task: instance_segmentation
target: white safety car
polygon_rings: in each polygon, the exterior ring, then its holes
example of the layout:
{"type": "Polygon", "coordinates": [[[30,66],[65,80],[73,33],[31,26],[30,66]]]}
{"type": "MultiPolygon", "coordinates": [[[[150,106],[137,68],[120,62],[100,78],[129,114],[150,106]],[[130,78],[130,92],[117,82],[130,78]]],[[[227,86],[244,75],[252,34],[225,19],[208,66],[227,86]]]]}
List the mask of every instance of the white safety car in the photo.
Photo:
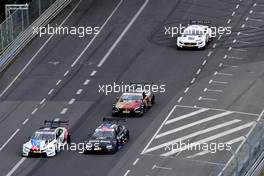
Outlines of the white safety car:
{"type": "Polygon", "coordinates": [[[22,156],[26,157],[31,156],[45,156],[50,157],[54,156],[62,149],[64,145],[70,142],[70,135],[68,129],[68,125],[69,125],[68,121],[61,121],[58,119],[56,119],[52,121],[47,121],[47,119],[44,123],[45,125],[46,126],[39,129],[34,133],[32,137],[29,138],[29,141],[23,144],[22,155],[22,156]]]}
{"type": "Polygon", "coordinates": [[[187,48],[193,48],[204,49],[207,45],[213,38],[212,36],[212,32],[211,28],[207,25],[209,22],[201,21],[191,21],[190,25],[184,30],[181,36],[177,38],[177,47],[178,49],[187,48]]]}

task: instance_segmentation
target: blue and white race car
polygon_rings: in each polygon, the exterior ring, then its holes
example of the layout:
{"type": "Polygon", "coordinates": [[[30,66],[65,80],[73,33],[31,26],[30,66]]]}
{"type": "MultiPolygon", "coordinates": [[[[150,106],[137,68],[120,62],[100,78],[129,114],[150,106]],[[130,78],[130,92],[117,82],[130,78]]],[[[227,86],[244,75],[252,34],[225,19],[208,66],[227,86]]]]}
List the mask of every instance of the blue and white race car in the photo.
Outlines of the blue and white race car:
{"type": "Polygon", "coordinates": [[[45,156],[50,157],[55,156],[58,152],[62,150],[64,145],[70,142],[70,135],[68,129],[68,125],[69,125],[68,121],[61,121],[58,119],[56,119],[52,121],[47,121],[47,119],[44,123],[45,125],[46,126],[39,129],[34,133],[32,137],[29,138],[29,141],[23,144],[22,155],[22,156],[26,157],[36,155],[41,156],[45,156]]]}

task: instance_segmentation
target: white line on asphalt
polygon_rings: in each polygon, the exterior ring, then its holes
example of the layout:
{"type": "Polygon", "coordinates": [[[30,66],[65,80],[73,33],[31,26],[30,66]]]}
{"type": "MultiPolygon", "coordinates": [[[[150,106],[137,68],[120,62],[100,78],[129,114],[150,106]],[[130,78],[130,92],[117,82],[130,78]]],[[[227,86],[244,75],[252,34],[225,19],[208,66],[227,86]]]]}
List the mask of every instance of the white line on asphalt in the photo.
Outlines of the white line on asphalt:
{"type": "Polygon", "coordinates": [[[29,118],[25,119],[25,120],[22,124],[24,125],[28,122],[29,118]]]}
{"type": "Polygon", "coordinates": [[[206,63],[207,61],[208,60],[204,60],[202,64],[203,67],[206,63]]]}
{"type": "Polygon", "coordinates": [[[64,74],[64,77],[68,75],[69,71],[68,69],[64,74]]]}
{"type": "Polygon", "coordinates": [[[239,43],[248,44],[252,44],[252,42],[245,41],[239,40],[239,43]]]}
{"type": "Polygon", "coordinates": [[[166,125],[176,122],[180,120],[182,120],[195,115],[199,114],[203,112],[208,111],[208,109],[207,108],[204,108],[197,110],[188,114],[183,115],[169,120],[167,121],[166,121],[165,125],[166,125]]]}
{"type": "Polygon", "coordinates": [[[196,78],[193,78],[190,83],[193,84],[195,82],[196,78]]]}
{"type": "Polygon", "coordinates": [[[232,49],[231,45],[228,49],[228,51],[231,51],[232,49]]]}
{"type": "Polygon", "coordinates": [[[200,101],[204,100],[207,101],[217,101],[217,99],[211,98],[205,98],[201,96],[197,99],[200,101]]]}
{"type": "Polygon", "coordinates": [[[251,34],[243,32],[238,32],[238,34],[244,35],[247,36],[251,36],[255,34],[251,34]]]}
{"type": "Polygon", "coordinates": [[[54,90],[55,89],[51,89],[48,93],[49,96],[54,90]]]}
{"type": "Polygon", "coordinates": [[[220,66],[226,67],[238,68],[240,66],[234,65],[222,64],[221,66],[220,65],[219,63],[219,67],[222,67],[220,66]]]}
{"type": "Polygon", "coordinates": [[[20,130],[21,129],[17,129],[5,143],[1,146],[0,151],[2,151],[7,144],[11,141],[20,130]]]}
{"type": "Polygon", "coordinates": [[[219,35],[218,40],[220,40],[222,36],[223,35],[219,35]]]}
{"type": "Polygon", "coordinates": [[[228,56],[226,57],[230,59],[243,60],[245,58],[233,56],[228,56]]]}
{"type": "Polygon", "coordinates": [[[90,76],[94,76],[97,72],[95,69],[90,75],[90,76]]]}
{"type": "Polygon", "coordinates": [[[210,79],[209,84],[215,83],[218,84],[228,84],[228,82],[219,81],[211,80],[210,79]]]}
{"type": "Polygon", "coordinates": [[[125,176],[126,176],[130,173],[130,169],[129,171],[128,169],[124,175],[125,176]]]}
{"type": "Polygon", "coordinates": [[[80,90],[77,90],[76,94],[78,95],[82,93],[83,89],[78,89],[80,90]]]}
{"type": "Polygon", "coordinates": [[[139,159],[138,157],[133,163],[133,167],[134,166],[138,163],[139,159]]]}
{"type": "Polygon", "coordinates": [[[216,48],[217,44],[215,42],[213,45],[213,48],[216,48]]]}
{"type": "Polygon", "coordinates": [[[68,104],[72,104],[77,100],[73,98],[68,102],[68,104]]]}
{"type": "Polygon", "coordinates": [[[217,72],[217,71],[213,74],[216,75],[229,76],[233,76],[233,74],[229,73],[217,72]]]}
{"type": "MultiPolygon", "coordinates": [[[[194,147],[200,144],[209,142],[210,141],[217,139],[222,137],[236,132],[250,127],[253,125],[253,122],[251,122],[231,129],[217,134],[201,140],[191,143],[190,147],[194,147]]],[[[180,151],[188,149],[189,147],[183,149],[182,148],[176,149],[169,152],[167,152],[163,154],[160,155],[163,156],[170,156],[180,151]]],[[[177,141],[175,140],[168,142],[170,146],[171,143],[177,141]]]]}
{"type": "Polygon", "coordinates": [[[13,174],[19,167],[26,159],[26,157],[22,157],[24,158],[21,158],[17,164],[10,170],[6,176],[12,176],[13,174]]]}
{"type": "Polygon", "coordinates": [[[252,21],[263,22],[263,20],[261,19],[259,19],[247,17],[247,19],[252,21]]]}
{"type": "Polygon", "coordinates": [[[234,16],[236,12],[234,10],[232,13],[232,16],[234,16]]]}
{"type": "Polygon", "coordinates": [[[220,93],[224,91],[216,89],[210,89],[206,88],[205,87],[204,92],[220,92],[220,93]]]}
{"type": "Polygon", "coordinates": [[[190,87],[187,87],[184,92],[185,93],[187,93],[189,91],[190,87]]]}
{"type": "Polygon", "coordinates": [[[91,80],[84,80],[86,81],[82,84],[84,85],[88,85],[90,81],[91,80]]]}
{"type": "Polygon", "coordinates": [[[46,98],[43,98],[39,104],[41,105],[42,104],[46,101],[46,98]]]}
{"type": "MultiPolygon", "coordinates": [[[[155,139],[156,139],[172,134],[185,129],[201,124],[209,121],[214,120],[223,116],[226,116],[224,115],[218,114],[222,116],[218,116],[217,118],[217,114],[215,117],[212,116],[205,119],[200,120],[180,127],[172,130],[167,131],[157,135],[155,139]]],[[[216,125],[209,128],[198,131],[197,130],[196,134],[197,136],[197,131],[198,133],[199,131],[199,135],[210,132],[211,131],[225,127],[239,122],[242,120],[235,119],[235,120],[230,121],[220,124],[216,125]]]]}
{"type": "Polygon", "coordinates": [[[61,112],[59,113],[62,114],[66,114],[66,113],[68,110],[68,108],[63,108],[61,112]]]}
{"type": "Polygon", "coordinates": [[[209,51],[208,55],[206,56],[210,57],[212,53],[212,51],[209,51]]]}
{"type": "Polygon", "coordinates": [[[56,84],[57,87],[61,82],[63,80],[58,80],[56,84]]]}
{"type": "MultiPolygon", "coordinates": [[[[11,82],[4,90],[0,95],[1,98],[15,82],[23,73],[29,66],[34,60],[43,49],[49,42],[52,38],[53,38],[54,34],[50,36],[47,40],[41,47],[33,56],[29,61],[22,69],[18,74],[11,82]]],[[[66,17],[59,26],[60,27],[64,24],[77,8],[81,2],[81,0],[80,0],[72,10],[66,17]]]]}
{"type": "Polygon", "coordinates": [[[36,113],[38,109],[39,108],[35,108],[31,113],[32,115],[36,113]]]}
{"type": "MultiPolygon", "coordinates": [[[[231,21],[231,20],[230,18],[227,22],[228,25],[231,21]]],[[[233,14],[232,15],[233,17],[233,14]]]]}
{"type": "MultiPolygon", "coordinates": [[[[210,153],[211,153],[211,151],[205,150],[204,151],[197,153],[186,157],[188,158],[191,159],[189,158],[194,158],[198,156],[204,155],[210,153]]],[[[244,137],[240,137],[236,138],[232,140],[226,142],[223,144],[228,144],[232,145],[233,144],[244,140],[244,137]]]]}
{"type": "Polygon", "coordinates": [[[199,75],[201,71],[201,69],[200,67],[196,73],[196,75],[199,75]]]}
{"type": "Polygon", "coordinates": [[[237,40],[235,39],[234,38],[233,43],[236,43],[237,40]]]}
{"type": "Polygon", "coordinates": [[[116,48],[119,43],[123,38],[134,23],[145,8],[147,5],[149,1],[150,0],[145,0],[144,4],[141,7],[129,23],[121,34],[115,42],[111,47],[106,54],[102,59],[97,66],[97,67],[101,67],[111,54],[115,48],[116,48]]]}
{"type": "Polygon", "coordinates": [[[99,32],[92,38],[90,42],[89,42],[81,53],[71,65],[71,67],[74,67],[86,51],[92,44],[97,37],[105,27],[115,13],[121,5],[123,2],[123,0],[120,0],[120,2],[118,4],[106,20],[101,27],[99,32]]]}
{"type": "Polygon", "coordinates": [[[172,114],[176,108],[177,106],[176,105],[174,106],[173,107],[167,116],[162,123],[158,129],[147,144],[141,153],[141,155],[144,154],[147,149],[152,142],[155,138],[156,136],[165,124],[166,122],[172,114]]]}
{"type": "Polygon", "coordinates": [[[172,168],[165,167],[157,166],[155,163],[152,168],[152,170],[157,169],[170,170],[172,170],[172,168]]]}
{"type": "Polygon", "coordinates": [[[183,99],[183,97],[181,97],[178,99],[178,103],[180,103],[183,99]]]}
{"type": "Polygon", "coordinates": [[[240,5],[238,3],[236,6],[236,9],[238,9],[240,5]]]}

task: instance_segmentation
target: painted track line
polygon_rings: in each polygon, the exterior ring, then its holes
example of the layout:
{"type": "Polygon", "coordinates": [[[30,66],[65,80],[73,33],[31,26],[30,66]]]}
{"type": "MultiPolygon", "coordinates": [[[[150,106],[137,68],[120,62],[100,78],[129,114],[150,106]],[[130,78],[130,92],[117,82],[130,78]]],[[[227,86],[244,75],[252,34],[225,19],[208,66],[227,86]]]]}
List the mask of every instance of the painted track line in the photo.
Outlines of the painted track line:
{"type": "MultiPolygon", "coordinates": [[[[3,91],[0,95],[1,98],[8,90],[10,88],[29,66],[36,58],[39,54],[50,41],[54,36],[56,34],[54,34],[50,36],[47,40],[41,47],[33,56],[29,61],[22,69],[18,74],[11,82],[3,91]]],[[[59,26],[60,27],[66,22],[77,8],[82,1],[80,0],[72,10],[62,22],[59,26]]]]}
{"type": "Polygon", "coordinates": [[[7,176],[9,176],[13,175],[13,174],[19,167],[26,159],[26,157],[22,157],[24,158],[21,158],[17,164],[8,172],[9,173],[5,175],[7,176]]]}
{"type": "Polygon", "coordinates": [[[101,27],[99,32],[92,38],[90,42],[89,42],[81,53],[71,65],[71,67],[74,67],[86,51],[92,44],[94,41],[105,27],[115,13],[121,5],[123,2],[123,0],[120,0],[120,2],[118,4],[106,20],[101,27]]]}
{"type": "Polygon", "coordinates": [[[97,66],[97,67],[101,67],[111,54],[115,48],[116,48],[119,43],[123,38],[134,23],[145,8],[149,2],[149,0],[146,0],[144,3],[135,15],[130,22],[126,27],[124,30],[115,42],[111,47],[106,54],[102,59],[97,66]]]}
{"type": "Polygon", "coordinates": [[[20,130],[21,129],[17,129],[5,143],[1,146],[0,151],[2,151],[7,144],[11,141],[20,130]]]}

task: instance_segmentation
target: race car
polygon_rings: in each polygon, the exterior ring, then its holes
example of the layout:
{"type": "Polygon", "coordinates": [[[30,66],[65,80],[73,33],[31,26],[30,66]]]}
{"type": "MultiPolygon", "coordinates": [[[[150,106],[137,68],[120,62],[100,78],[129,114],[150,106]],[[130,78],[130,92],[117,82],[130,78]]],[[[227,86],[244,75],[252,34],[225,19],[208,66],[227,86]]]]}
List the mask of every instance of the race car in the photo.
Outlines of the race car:
{"type": "Polygon", "coordinates": [[[154,105],[155,101],[155,96],[149,89],[145,89],[145,87],[149,87],[152,85],[150,84],[131,83],[130,86],[131,86],[129,91],[124,93],[119,97],[116,98],[116,102],[114,103],[113,104],[112,111],[112,115],[114,116],[123,115],[127,115],[125,116],[131,115],[142,116],[146,111],[148,109],[154,105]]]}
{"type": "Polygon", "coordinates": [[[70,143],[70,136],[68,128],[70,122],[66,121],[62,121],[58,119],[56,119],[51,121],[45,120],[44,123],[45,126],[40,128],[34,133],[32,137],[29,138],[29,141],[23,144],[22,155],[22,156],[26,157],[31,156],[43,156],[50,157],[54,156],[61,150],[62,150],[64,145],[68,143],[70,143]]]}
{"type": "Polygon", "coordinates": [[[85,149],[84,154],[96,152],[101,152],[114,153],[118,151],[129,139],[129,130],[124,126],[119,124],[119,121],[125,121],[125,119],[115,118],[104,118],[103,120],[104,122],[97,128],[95,130],[91,137],[90,137],[88,141],[85,141],[85,149]]]}
{"type": "Polygon", "coordinates": [[[211,40],[213,39],[212,35],[212,31],[210,27],[208,26],[209,22],[203,21],[199,21],[191,20],[190,25],[184,30],[182,35],[181,36],[177,38],[177,47],[178,49],[187,48],[193,48],[204,49],[211,40]]]}

